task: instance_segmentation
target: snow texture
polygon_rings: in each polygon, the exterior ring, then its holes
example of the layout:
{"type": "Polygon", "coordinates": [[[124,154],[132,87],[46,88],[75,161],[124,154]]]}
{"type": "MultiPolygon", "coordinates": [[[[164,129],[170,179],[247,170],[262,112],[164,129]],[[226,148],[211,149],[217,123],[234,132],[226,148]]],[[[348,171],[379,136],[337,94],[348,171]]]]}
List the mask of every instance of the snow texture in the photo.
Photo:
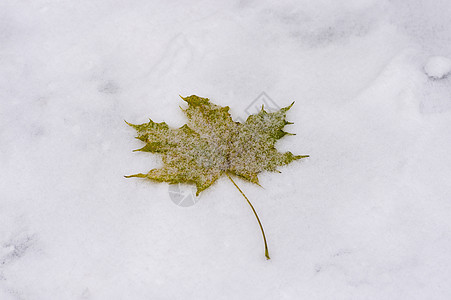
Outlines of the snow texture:
{"type": "Polygon", "coordinates": [[[451,59],[444,57],[439,56],[435,56],[430,58],[429,58],[424,68],[427,75],[433,79],[442,79],[446,76],[451,72],[451,59]]]}
{"type": "Polygon", "coordinates": [[[0,299],[398,299],[451,299],[451,183],[451,83],[443,64],[429,65],[431,57],[451,58],[451,1],[443,0],[252,1],[157,1],[133,0],[28,1],[2,0],[0,4],[0,261],[0,299]],[[170,199],[167,184],[126,179],[122,176],[162,166],[159,156],[130,151],[143,145],[130,137],[136,133],[123,120],[145,123],[148,117],[176,128],[185,122],[178,95],[201,95],[221,106],[230,106],[231,115],[244,121],[262,91],[280,108],[297,101],[286,115],[296,136],[278,141],[277,149],[311,156],[281,168],[282,174],[260,173],[260,187],[238,179],[238,183],[255,206],[264,225],[272,260],[267,261],[262,252],[263,244],[257,223],[245,200],[226,177],[219,180],[190,208],[176,206],[170,199]]]}

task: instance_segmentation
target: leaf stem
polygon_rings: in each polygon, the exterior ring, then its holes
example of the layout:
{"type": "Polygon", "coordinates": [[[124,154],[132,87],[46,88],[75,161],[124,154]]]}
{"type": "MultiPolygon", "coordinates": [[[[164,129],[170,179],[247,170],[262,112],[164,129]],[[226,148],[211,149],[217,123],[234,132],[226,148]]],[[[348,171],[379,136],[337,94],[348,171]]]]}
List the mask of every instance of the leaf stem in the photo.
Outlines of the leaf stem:
{"type": "Polygon", "coordinates": [[[265,249],[265,255],[268,260],[270,259],[267,243],[266,238],[263,227],[260,220],[258,215],[256,211],[250,201],[243,192],[234,181],[228,173],[227,171],[226,174],[228,178],[229,178],[234,185],[239,191],[247,201],[251,208],[257,220],[261,230],[263,237],[265,249]]]}

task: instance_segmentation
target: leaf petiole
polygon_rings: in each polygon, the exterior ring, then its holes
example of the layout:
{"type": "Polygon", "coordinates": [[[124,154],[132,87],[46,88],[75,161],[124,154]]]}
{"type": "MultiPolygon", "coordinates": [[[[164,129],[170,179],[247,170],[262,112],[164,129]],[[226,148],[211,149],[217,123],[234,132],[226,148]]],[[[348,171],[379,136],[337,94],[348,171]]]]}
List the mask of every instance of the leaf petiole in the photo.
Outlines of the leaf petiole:
{"type": "Polygon", "coordinates": [[[227,171],[226,174],[228,178],[229,178],[234,185],[239,191],[247,201],[251,208],[257,220],[261,230],[263,237],[265,249],[265,255],[268,260],[270,259],[267,243],[266,238],[263,227],[256,211],[250,201],[243,192],[234,181],[228,173],[227,171]]]}

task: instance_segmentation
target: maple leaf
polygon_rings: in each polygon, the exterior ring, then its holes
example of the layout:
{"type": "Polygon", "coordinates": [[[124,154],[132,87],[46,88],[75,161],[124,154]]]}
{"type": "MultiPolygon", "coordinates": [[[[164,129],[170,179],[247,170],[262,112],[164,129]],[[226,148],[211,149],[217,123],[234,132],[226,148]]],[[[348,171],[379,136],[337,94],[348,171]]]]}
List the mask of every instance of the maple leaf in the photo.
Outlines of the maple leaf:
{"type": "Polygon", "coordinates": [[[265,255],[269,259],[266,240],[262,226],[255,209],[230,175],[234,175],[258,185],[258,174],[263,171],[277,171],[278,166],[286,165],[297,159],[308,157],[308,155],[294,155],[290,152],[280,153],[275,147],[276,141],[289,133],[283,131],[284,126],[292,123],[285,121],[286,113],[294,103],[273,113],[266,112],[263,107],[260,112],[254,115],[250,115],[244,123],[234,122],[229,112],[229,106],[223,107],[211,103],[208,99],[193,95],[182,99],[188,103],[188,109],[183,109],[188,119],[188,123],[179,128],[172,129],[165,122],[157,123],[151,121],[140,125],[128,124],[136,129],[138,134],[137,138],[146,143],[144,147],[134,151],[143,151],[161,154],[164,165],[160,168],[151,170],[146,174],[141,173],[124,177],[140,177],[159,182],[178,183],[194,183],[197,188],[196,197],[201,192],[209,187],[224,174],[230,179],[249,203],[259,223],[265,243],[265,255]]]}

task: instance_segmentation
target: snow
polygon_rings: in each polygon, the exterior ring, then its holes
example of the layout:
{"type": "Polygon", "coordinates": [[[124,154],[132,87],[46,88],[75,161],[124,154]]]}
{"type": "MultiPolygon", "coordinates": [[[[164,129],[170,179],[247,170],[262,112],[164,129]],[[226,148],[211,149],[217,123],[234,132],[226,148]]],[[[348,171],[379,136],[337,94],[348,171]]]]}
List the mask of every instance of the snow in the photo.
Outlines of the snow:
{"type": "Polygon", "coordinates": [[[451,184],[451,92],[448,60],[451,56],[451,1],[381,1],[234,1],[211,2],[98,0],[94,1],[25,1],[3,0],[0,4],[0,266],[0,299],[15,299],[450,299],[451,255],[451,184]],[[263,91],[281,108],[295,101],[286,118],[295,123],[286,129],[297,135],[284,137],[277,145],[278,149],[311,156],[280,169],[282,173],[262,173],[259,177],[263,188],[237,180],[259,214],[267,236],[271,260],[266,261],[258,225],[245,200],[226,177],[219,180],[190,207],[177,206],[171,201],[168,185],[123,178],[127,174],[145,172],[162,164],[159,156],[131,151],[143,146],[123,120],[139,124],[151,119],[177,128],[186,122],[178,95],[200,95],[222,106],[228,105],[234,120],[245,119],[250,105],[263,91]]]}
{"type": "Polygon", "coordinates": [[[424,68],[427,75],[432,78],[435,79],[442,79],[450,73],[451,73],[451,59],[444,57],[439,56],[435,56],[429,58],[424,68]]]}

